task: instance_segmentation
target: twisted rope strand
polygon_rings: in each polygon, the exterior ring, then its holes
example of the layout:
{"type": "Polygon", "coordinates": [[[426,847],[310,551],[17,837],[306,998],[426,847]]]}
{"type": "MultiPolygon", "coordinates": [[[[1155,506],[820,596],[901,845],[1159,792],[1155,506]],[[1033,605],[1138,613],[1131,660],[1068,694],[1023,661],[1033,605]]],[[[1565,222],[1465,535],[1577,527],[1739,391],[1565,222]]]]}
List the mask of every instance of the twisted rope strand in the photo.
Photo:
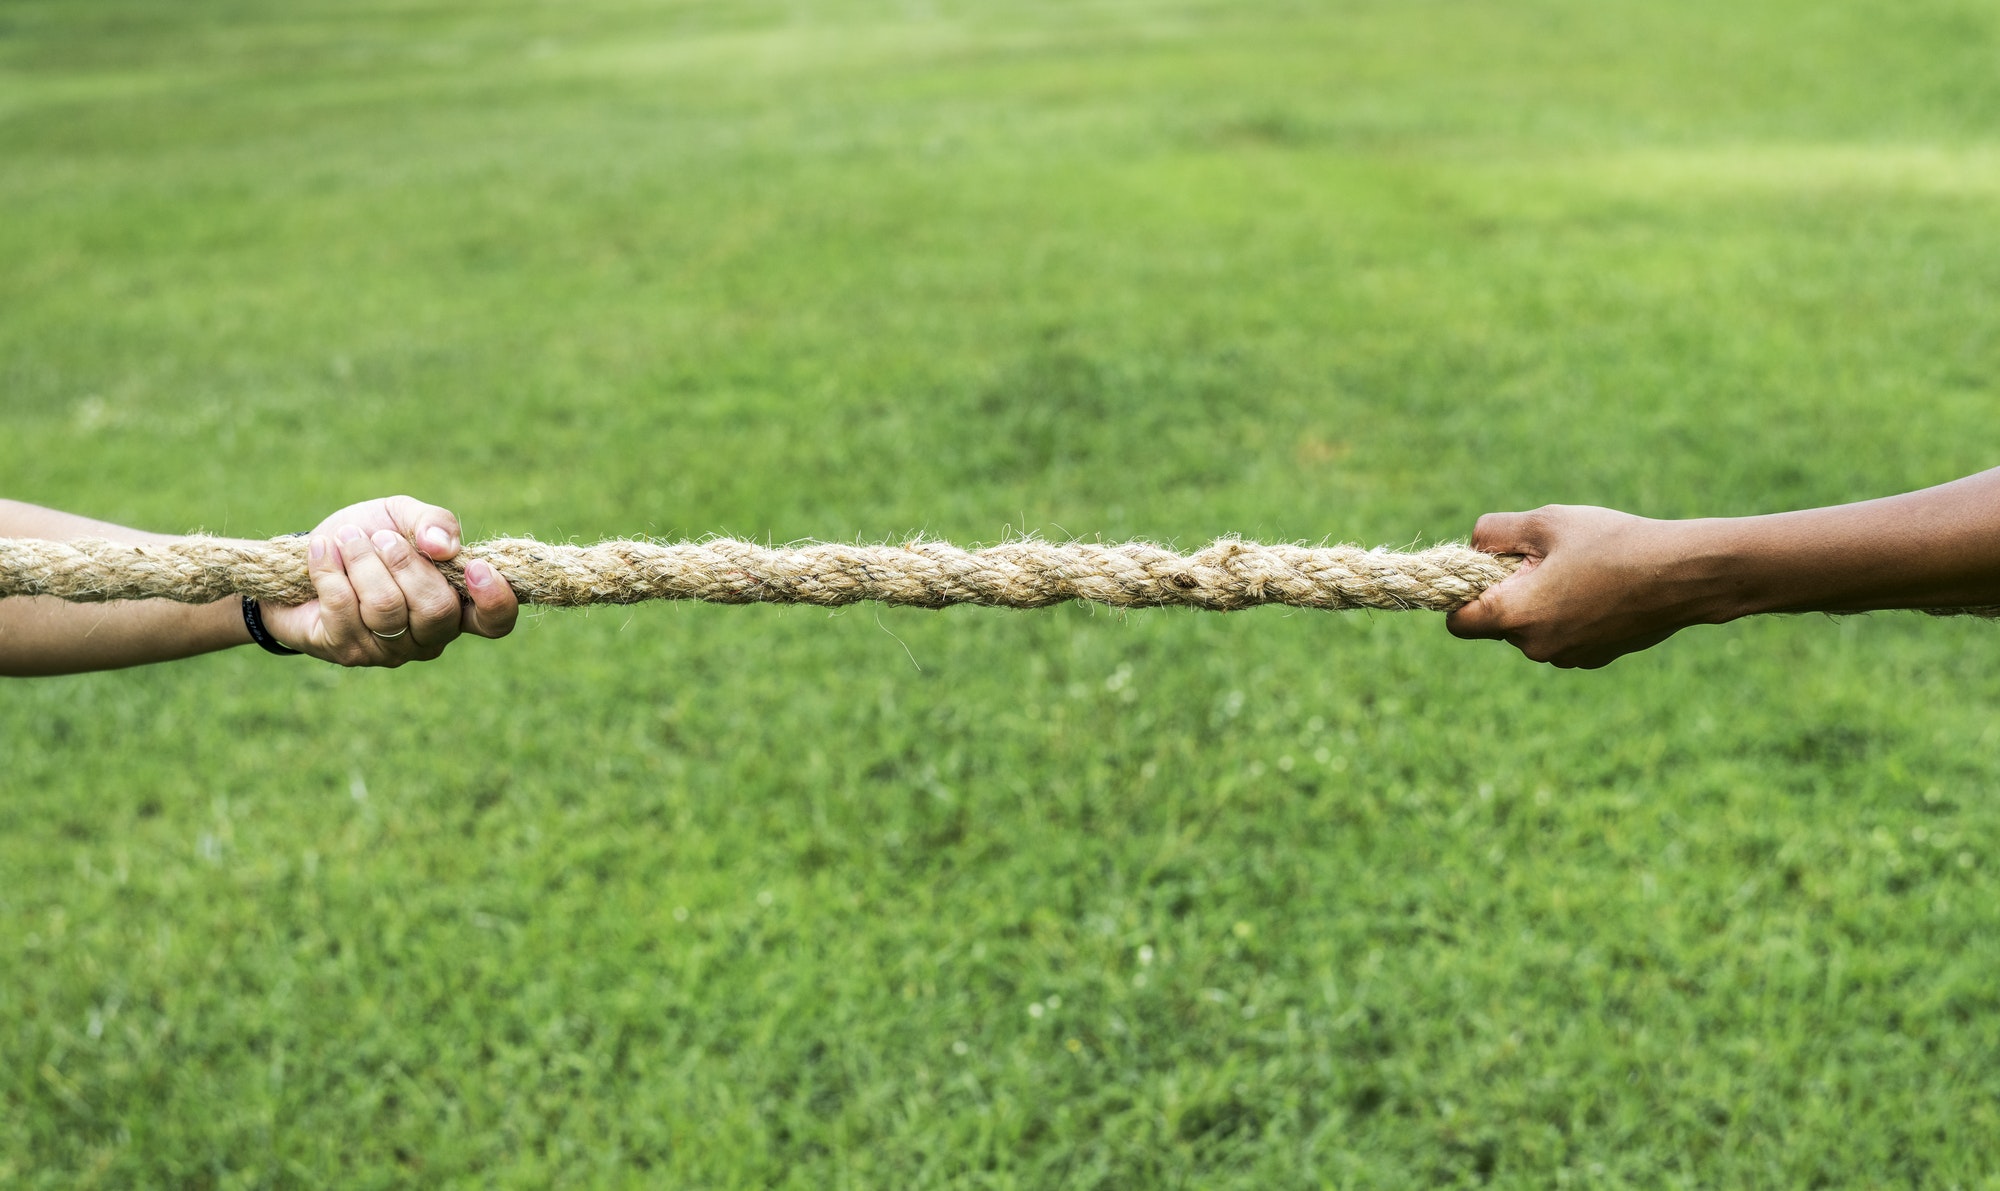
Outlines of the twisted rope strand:
{"type": "MultiPolygon", "coordinates": [[[[1519,558],[1486,554],[1455,543],[1407,553],[1342,546],[1263,545],[1226,537],[1185,556],[1143,541],[1112,545],[1021,540],[969,551],[938,541],[918,540],[899,545],[812,543],[774,548],[727,538],[667,544],[620,539],[586,546],[505,537],[468,545],[439,570],[463,594],[463,564],[476,558],[494,566],[524,603],[563,606],[685,599],[734,604],[775,602],[835,606],[867,601],[935,608],[960,604],[1033,609],[1075,599],[1121,607],[1181,606],[1222,611],[1272,604],[1321,609],[1456,609],[1518,569],[1519,558]]],[[[195,536],[161,544],[0,539],[0,598],[41,594],[76,603],[159,598],[198,605],[237,594],[289,605],[314,599],[301,538],[251,542],[195,536]]]]}

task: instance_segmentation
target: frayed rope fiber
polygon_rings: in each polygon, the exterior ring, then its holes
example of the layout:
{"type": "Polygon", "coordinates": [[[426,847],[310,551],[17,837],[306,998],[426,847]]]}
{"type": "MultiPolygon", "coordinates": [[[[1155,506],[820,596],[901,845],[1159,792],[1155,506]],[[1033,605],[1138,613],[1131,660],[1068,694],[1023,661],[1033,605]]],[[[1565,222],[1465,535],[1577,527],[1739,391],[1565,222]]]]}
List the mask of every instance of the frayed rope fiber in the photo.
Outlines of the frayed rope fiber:
{"type": "MultiPolygon", "coordinates": [[[[1321,609],[1456,609],[1515,571],[1521,560],[1448,544],[1410,553],[1337,546],[1262,545],[1225,537],[1189,555],[1138,541],[1114,545],[1019,540],[970,551],[929,539],[894,545],[811,543],[772,548],[729,538],[669,544],[619,539],[585,546],[506,537],[468,545],[439,569],[462,594],[464,562],[483,559],[507,579],[521,601],[546,606],[635,603],[652,600],[843,605],[866,601],[935,608],[960,604],[1034,609],[1076,599],[1120,607],[1178,606],[1227,611],[1269,604],[1321,609]]],[[[46,595],[74,602],[153,599],[202,604],[236,595],[293,605],[314,599],[302,538],[250,542],[196,536],[158,544],[0,539],[0,597],[46,595]]]]}

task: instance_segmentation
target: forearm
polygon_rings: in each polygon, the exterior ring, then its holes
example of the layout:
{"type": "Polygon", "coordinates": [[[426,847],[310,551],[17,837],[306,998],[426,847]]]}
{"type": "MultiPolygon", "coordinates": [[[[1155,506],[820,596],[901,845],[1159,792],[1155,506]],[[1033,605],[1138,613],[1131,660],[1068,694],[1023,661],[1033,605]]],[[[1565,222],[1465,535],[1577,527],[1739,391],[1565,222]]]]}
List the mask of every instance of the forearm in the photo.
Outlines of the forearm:
{"type": "MultiPolygon", "coordinates": [[[[250,642],[237,599],[192,606],[157,600],[75,605],[46,597],[0,599],[0,675],[35,676],[117,668],[177,659],[250,642]]],[[[133,542],[167,541],[167,537],[18,502],[0,500],[0,537],[29,537],[62,540],[90,537],[133,542]]]]}
{"type": "Polygon", "coordinates": [[[1688,522],[1690,565],[1708,578],[1715,603],[1713,621],[1754,613],[1984,606],[2000,604],[2000,468],[1925,490],[1853,504],[1763,516],[1688,522]]]}

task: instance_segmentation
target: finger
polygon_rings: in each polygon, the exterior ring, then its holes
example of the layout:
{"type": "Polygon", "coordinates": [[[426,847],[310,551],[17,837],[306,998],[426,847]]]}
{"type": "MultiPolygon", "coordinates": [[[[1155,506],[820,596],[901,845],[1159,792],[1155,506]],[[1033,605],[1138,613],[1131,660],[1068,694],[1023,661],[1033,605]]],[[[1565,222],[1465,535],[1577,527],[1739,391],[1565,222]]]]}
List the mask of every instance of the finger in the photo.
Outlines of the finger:
{"type": "Polygon", "coordinates": [[[405,494],[385,499],[384,506],[397,530],[407,539],[416,542],[424,554],[435,561],[454,557],[462,544],[462,528],[456,516],[447,509],[422,502],[405,494]]]}
{"type": "Polygon", "coordinates": [[[465,576],[471,603],[463,609],[463,626],[465,631],[489,638],[502,638],[514,629],[518,616],[518,600],[509,584],[487,562],[475,560],[465,564],[465,576]]]}
{"type": "Polygon", "coordinates": [[[460,634],[460,604],[456,594],[440,572],[429,560],[412,548],[409,542],[393,531],[381,530],[372,536],[375,555],[382,561],[400,591],[406,613],[410,639],[420,650],[440,649],[460,634]]]}
{"type": "Polygon", "coordinates": [[[308,541],[308,571],[318,597],[320,617],[309,642],[317,656],[346,665],[362,665],[370,651],[357,637],[360,627],[358,597],[345,571],[343,556],[328,535],[315,533],[308,541]]]}
{"type": "Polygon", "coordinates": [[[349,524],[336,529],[335,535],[348,577],[357,598],[359,623],[365,631],[374,635],[386,652],[398,653],[408,650],[409,613],[402,591],[365,533],[359,527],[349,524]]]}
{"type": "Polygon", "coordinates": [[[1470,543],[1475,549],[1490,553],[1534,553],[1540,548],[1539,535],[1536,531],[1535,515],[1530,513],[1487,513],[1477,520],[1470,543]]]}

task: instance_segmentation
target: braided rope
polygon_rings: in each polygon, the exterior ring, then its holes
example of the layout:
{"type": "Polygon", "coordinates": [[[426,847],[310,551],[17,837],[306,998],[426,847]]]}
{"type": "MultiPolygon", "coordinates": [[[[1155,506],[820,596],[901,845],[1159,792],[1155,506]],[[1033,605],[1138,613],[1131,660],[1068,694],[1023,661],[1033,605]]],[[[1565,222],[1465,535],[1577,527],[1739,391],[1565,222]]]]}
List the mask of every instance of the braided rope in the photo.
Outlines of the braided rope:
{"type": "MultiPolygon", "coordinates": [[[[505,577],[523,602],[560,607],[682,598],[732,604],[774,602],[835,606],[867,601],[935,608],[960,604],[1034,609],[1074,599],[1124,607],[1177,606],[1230,611],[1269,603],[1321,609],[1455,609],[1516,570],[1520,560],[1445,544],[1410,554],[1345,546],[1260,545],[1226,537],[1186,556],[1142,541],[1111,545],[1020,540],[971,551],[923,539],[895,546],[818,543],[772,548],[730,538],[667,544],[619,539],[582,547],[506,537],[468,545],[439,569],[463,593],[463,563],[483,559],[505,577]]],[[[202,604],[237,594],[289,605],[314,599],[301,538],[243,541],[195,536],[161,544],[0,539],[0,598],[40,594],[78,603],[152,598],[202,604]]]]}

